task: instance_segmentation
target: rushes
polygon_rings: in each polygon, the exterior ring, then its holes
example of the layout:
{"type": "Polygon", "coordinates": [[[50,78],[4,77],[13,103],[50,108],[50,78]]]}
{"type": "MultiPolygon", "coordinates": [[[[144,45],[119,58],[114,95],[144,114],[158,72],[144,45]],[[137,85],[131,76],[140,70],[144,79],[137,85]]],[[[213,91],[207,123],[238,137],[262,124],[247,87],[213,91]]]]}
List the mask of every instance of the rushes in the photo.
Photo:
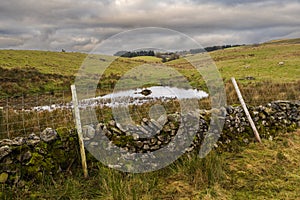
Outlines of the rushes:
{"type": "MultiPolygon", "coordinates": [[[[240,89],[246,103],[254,106],[263,105],[272,101],[279,100],[296,100],[300,99],[300,81],[287,83],[278,83],[270,81],[263,81],[265,82],[253,83],[247,85],[239,84],[240,89]]],[[[227,81],[226,86],[227,104],[232,105],[239,104],[237,96],[231,83],[227,81]]]]}

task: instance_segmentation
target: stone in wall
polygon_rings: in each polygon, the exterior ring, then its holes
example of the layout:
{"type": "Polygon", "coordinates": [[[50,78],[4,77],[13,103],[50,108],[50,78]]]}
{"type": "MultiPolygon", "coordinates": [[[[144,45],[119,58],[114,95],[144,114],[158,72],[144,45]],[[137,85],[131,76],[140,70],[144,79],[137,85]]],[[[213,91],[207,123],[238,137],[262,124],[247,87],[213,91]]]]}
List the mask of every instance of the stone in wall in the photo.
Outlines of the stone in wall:
{"type": "Polygon", "coordinates": [[[77,143],[78,143],[76,132],[63,128],[57,130],[57,131],[47,127],[40,135],[32,134],[26,137],[20,137],[12,139],[5,139],[0,141],[0,175],[5,183],[19,187],[23,187],[25,182],[42,181],[43,176],[57,173],[60,171],[71,171],[75,167],[79,160],[78,155],[77,143]]]}

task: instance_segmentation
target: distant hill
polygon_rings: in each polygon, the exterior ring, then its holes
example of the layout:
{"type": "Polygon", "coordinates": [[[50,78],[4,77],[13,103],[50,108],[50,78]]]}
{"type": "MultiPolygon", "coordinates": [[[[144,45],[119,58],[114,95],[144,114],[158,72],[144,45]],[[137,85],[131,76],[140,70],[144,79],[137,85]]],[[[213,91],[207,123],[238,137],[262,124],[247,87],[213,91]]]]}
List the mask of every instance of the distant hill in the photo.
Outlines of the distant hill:
{"type": "Polygon", "coordinates": [[[262,44],[300,44],[300,38],[296,38],[294,39],[281,39],[268,41],[262,44]]]}

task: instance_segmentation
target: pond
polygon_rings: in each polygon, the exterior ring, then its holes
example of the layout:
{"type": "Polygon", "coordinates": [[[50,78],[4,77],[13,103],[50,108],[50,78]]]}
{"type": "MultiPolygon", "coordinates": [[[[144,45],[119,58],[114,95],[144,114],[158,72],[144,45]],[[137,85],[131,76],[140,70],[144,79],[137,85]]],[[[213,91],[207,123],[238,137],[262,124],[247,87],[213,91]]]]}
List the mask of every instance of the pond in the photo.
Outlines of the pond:
{"type": "Polygon", "coordinates": [[[157,100],[166,101],[174,99],[200,99],[208,97],[207,93],[203,91],[195,89],[187,89],[174,87],[164,86],[152,86],[152,87],[132,89],[130,90],[115,91],[112,93],[102,96],[91,99],[85,100],[82,102],[81,106],[85,107],[85,104],[90,104],[87,106],[99,105],[111,107],[119,106],[136,105],[141,105],[149,102],[153,102],[157,100]]]}
{"type": "Polygon", "coordinates": [[[100,97],[100,98],[107,99],[111,99],[123,97],[138,98],[144,98],[146,97],[150,99],[162,99],[166,98],[172,99],[170,98],[185,99],[191,99],[193,98],[200,99],[208,97],[207,93],[203,91],[195,89],[186,89],[174,87],[164,86],[151,86],[153,87],[135,89],[122,91],[117,91],[100,97]]]}
{"type": "MultiPolygon", "coordinates": [[[[152,86],[152,87],[132,89],[131,90],[115,91],[112,93],[102,96],[86,99],[79,101],[80,108],[83,108],[99,106],[106,106],[111,107],[120,106],[137,105],[141,105],[148,102],[153,102],[157,100],[166,101],[174,99],[200,99],[208,97],[207,93],[203,91],[195,89],[186,89],[174,87],[164,86],[152,86]]],[[[38,106],[33,108],[33,110],[41,111],[45,110],[52,111],[52,110],[65,108],[70,109],[73,107],[72,102],[61,105],[55,105],[57,104],[50,105],[38,106]]]]}

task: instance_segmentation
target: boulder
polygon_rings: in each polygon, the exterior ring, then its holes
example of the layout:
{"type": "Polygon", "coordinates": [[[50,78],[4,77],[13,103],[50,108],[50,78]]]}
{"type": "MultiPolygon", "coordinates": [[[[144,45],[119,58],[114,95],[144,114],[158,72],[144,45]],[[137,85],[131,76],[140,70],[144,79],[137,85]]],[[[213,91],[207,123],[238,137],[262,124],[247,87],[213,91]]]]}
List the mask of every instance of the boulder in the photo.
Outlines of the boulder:
{"type": "Polygon", "coordinates": [[[93,127],[89,125],[84,125],[86,126],[83,126],[82,130],[83,138],[87,138],[92,139],[95,137],[95,132],[96,132],[94,128],[93,127]]]}
{"type": "Polygon", "coordinates": [[[11,153],[12,149],[11,151],[11,148],[7,145],[0,147],[0,162],[2,159],[3,158],[11,153]]]}
{"type": "Polygon", "coordinates": [[[40,133],[40,137],[42,141],[47,142],[49,142],[55,140],[57,137],[57,133],[54,129],[50,128],[46,128],[43,132],[40,133]]]}
{"type": "Polygon", "coordinates": [[[29,135],[26,141],[26,144],[30,146],[33,146],[39,143],[40,141],[40,137],[39,137],[33,133],[29,135]]]}

